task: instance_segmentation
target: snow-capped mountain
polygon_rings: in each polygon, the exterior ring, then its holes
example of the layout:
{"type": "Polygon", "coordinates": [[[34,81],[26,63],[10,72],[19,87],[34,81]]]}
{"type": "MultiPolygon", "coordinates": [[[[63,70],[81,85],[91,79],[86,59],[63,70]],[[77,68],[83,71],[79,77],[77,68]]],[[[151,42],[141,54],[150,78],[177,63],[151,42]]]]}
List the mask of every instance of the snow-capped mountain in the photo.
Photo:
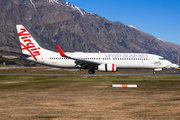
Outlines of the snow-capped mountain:
{"type": "Polygon", "coordinates": [[[132,25],[126,25],[129,27],[139,30],[138,28],[137,28],[132,25]]]}
{"type": "Polygon", "coordinates": [[[47,0],[47,2],[51,3],[64,4],[65,4],[65,0],[47,0]]]}
{"type": "Polygon", "coordinates": [[[76,6],[75,6],[69,2],[70,3],[66,2],[66,6],[73,10],[76,10],[80,12],[82,16],[83,14],[83,17],[85,13],[86,15],[86,13],[83,9],[76,6]]]}
{"type": "Polygon", "coordinates": [[[78,11],[80,12],[82,16],[85,16],[83,15],[87,13],[83,10],[83,9],[78,7],[74,5],[69,2],[65,2],[65,0],[47,0],[47,2],[51,3],[60,4],[58,5],[63,5],[71,9],[71,10],[78,11]]]}
{"type": "Polygon", "coordinates": [[[0,55],[5,51],[9,50],[19,52],[21,51],[16,29],[16,24],[23,24],[30,31],[32,35],[42,47],[55,51],[56,51],[56,43],[66,52],[72,52],[76,51],[87,52],[125,52],[148,53],[157,54],[163,56],[168,59],[175,60],[177,55],[176,56],[176,52],[178,47],[180,50],[180,45],[171,44],[158,39],[149,34],[143,32],[135,27],[131,25],[125,25],[120,22],[113,22],[106,19],[94,13],[90,13],[86,12],[82,9],[70,3],[68,3],[64,0],[4,0],[0,2],[1,9],[0,12],[0,37],[1,35],[0,44],[0,55]]]}

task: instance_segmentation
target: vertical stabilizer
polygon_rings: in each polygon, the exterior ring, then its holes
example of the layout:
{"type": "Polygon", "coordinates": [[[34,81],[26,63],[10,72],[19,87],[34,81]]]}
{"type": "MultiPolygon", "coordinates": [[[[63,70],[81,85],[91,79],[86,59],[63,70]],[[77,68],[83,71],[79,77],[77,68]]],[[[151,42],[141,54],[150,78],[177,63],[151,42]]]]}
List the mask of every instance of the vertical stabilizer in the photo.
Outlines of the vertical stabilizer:
{"type": "Polygon", "coordinates": [[[16,25],[17,30],[21,46],[22,52],[24,54],[28,55],[32,55],[32,56],[36,61],[37,59],[38,58],[35,58],[41,54],[40,51],[42,49],[30,34],[25,28],[23,25],[16,25]]]}

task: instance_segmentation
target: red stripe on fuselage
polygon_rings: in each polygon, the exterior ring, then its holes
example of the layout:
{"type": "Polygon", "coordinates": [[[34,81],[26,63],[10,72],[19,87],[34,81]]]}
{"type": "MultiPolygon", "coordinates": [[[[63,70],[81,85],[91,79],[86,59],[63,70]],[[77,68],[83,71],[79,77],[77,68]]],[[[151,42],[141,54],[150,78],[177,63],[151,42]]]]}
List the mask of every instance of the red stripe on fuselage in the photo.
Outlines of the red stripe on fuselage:
{"type": "Polygon", "coordinates": [[[114,64],[112,64],[112,70],[114,73],[114,64]]]}

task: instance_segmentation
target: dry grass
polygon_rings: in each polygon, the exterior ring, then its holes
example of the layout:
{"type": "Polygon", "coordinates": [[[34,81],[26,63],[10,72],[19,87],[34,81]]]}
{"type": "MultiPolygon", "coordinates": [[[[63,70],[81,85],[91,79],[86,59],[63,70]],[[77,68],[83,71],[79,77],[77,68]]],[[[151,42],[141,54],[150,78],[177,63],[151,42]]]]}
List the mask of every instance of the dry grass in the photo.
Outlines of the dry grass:
{"type": "Polygon", "coordinates": [[[163,119],[164,120],[180,120],[180,77],[153,77],[145,76],[147,77],[133,76],[0,76],[0,119],[12,119],[17,120],[22,119],[31,120],[50,119],[55,120],[64,119],[72,119],[76,120],[83,119],[98,119],[129,120],[163,119]],[[136,84],[139,86],[136,88],[112,88],[111,84],[136,84]]]}

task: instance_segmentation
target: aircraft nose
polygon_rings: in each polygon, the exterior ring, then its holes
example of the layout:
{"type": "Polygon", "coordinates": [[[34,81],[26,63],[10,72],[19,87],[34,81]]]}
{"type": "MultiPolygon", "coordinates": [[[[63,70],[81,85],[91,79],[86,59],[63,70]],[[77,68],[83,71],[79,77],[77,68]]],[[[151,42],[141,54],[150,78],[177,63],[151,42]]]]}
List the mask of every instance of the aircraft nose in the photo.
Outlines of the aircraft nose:
{"type": "Polygon", "coordinates": [[[167,60],[166,63],[167,67],[168,66],[172,64],[171,62],[167,60]]]}

